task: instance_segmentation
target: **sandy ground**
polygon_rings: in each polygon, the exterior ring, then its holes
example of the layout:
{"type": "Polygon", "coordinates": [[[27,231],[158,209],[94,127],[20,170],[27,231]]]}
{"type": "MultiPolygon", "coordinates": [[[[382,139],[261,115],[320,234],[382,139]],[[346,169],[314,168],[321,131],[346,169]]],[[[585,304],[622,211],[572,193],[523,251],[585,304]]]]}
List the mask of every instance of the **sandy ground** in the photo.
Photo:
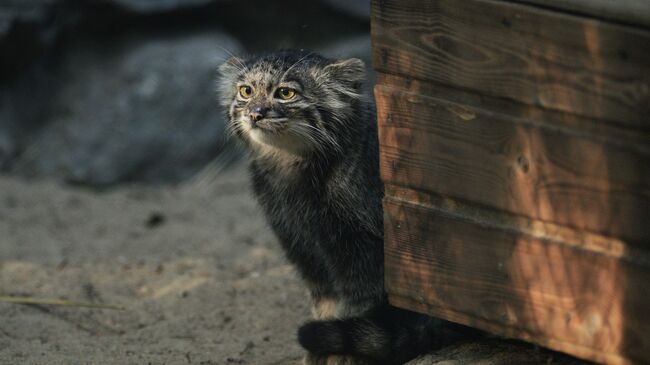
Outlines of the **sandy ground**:
{"type": "Polygon", "coordinates": [[[273,236],[251,197],[244,169],[239,166],[225,172],[213,182],[161,188],[131,186],[100,193],[47,182],[29,182],[7,177],[0,177],[0,294],[58,298],[125,306],[123,311],[72,307],[30,306],[0,303],[0,363],[5,364],[228,364],[284,364],[300,358],[301,351],[295,340],[296,327],[309,316],[305,291],[284,259],[273,236]]]}
{"type": "MultiPolygon", "coordinates": [[[[251,196],[245,169],[239,164],[214,178],[205,178],[176,187],[126,186],[103,192],[61,185],[51,181],[26,181],[11,177],[0,177],[0,295],[19,295],[72,300],[123,306],[126,310],[116,310],[0,303],[0,364],[299,364],[302,353],[295,339],[296,328],[309,317],[307,294],[291,267],[286,262],[275,239],[251,196]]],[[[524,345],[494,340],[455,345],[415,361],[417,365],[442,364],[565,364],[574,362],[555,354],[524,345]]]]}

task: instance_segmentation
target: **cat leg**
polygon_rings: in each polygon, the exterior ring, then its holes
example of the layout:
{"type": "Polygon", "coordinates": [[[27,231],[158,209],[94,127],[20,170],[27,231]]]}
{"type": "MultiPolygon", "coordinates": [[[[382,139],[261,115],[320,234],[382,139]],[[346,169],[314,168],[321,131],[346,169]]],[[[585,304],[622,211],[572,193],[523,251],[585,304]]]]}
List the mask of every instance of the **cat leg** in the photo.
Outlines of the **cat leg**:
{"type": "Polygon", "coordinates": [[[320,296],[318,297],[312,296],[313,303],[312,308],[312,315],[315,320],[325,320],[340,319],[354,317],[362,317],[369,312],[383,304],[376,299],[361,301],[357,300],[354,302],[332,296],[320,296]]]}
{"type": "Polygon", "coordinates": [[[314,319],[319,320],[325,320],[341,318],[343,306],[341,300],[333,297],[318,297],[314,298],[313,297],[312,315],[314,319]]]}
{"type": "MultiPolygon", "coordinates": [[[[324,297],[322,296],[313,298],[312,314],[314,319],[319,320],[330,320],[343,318],[356,315],[366,310],[367,307],[351,306],[344,301],[333,297],[324,297]]],[[[371,363],[353,356],[333,355],[317,355],[309,353],[303,359],[303,365],[371,365],[371,363]]]]}

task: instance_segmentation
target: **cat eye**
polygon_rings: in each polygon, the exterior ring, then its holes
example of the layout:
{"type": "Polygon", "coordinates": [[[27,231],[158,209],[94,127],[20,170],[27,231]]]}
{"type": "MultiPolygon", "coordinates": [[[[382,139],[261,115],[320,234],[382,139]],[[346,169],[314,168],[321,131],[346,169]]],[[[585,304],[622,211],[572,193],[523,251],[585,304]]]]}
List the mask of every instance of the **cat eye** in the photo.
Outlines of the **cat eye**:
{"type": "Polygon", "coordinates": [[[288,100],[292,99],[295,95],[296,93],[294,89],[286,87],[282,87],[277,89],[276,96],[283,100],[288,100]]]}
{"type": "Polygon", "coordinates": [[[251,97],[253,92],[252,88],[249,86],[244,85],[239,88],[239,93],[242,98],[247,99],[251,97]]]}

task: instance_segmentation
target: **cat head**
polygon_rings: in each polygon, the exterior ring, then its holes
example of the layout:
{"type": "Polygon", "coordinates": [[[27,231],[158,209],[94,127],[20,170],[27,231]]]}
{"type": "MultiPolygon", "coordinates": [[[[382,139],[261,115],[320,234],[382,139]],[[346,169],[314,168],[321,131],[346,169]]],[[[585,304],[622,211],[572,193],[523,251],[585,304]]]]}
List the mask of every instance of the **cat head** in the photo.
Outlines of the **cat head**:
{"type": "Polygon", "coordinates": [[[317,152],[327,153],[340,148],[339,136],[351,119],[356,103],[361,97],[361,85],[365,75],[364,63],[358,59],[331,60],[315,54],[302,51],[282,51],[260,56],[245,58],[233,57],[221,65],[219,70],[222,77],[219,82],[220,100],[229,117],[229,130],[243,140],[254,150],[260,152],[284,152],[296,155],[301,155],[317,152]]]}

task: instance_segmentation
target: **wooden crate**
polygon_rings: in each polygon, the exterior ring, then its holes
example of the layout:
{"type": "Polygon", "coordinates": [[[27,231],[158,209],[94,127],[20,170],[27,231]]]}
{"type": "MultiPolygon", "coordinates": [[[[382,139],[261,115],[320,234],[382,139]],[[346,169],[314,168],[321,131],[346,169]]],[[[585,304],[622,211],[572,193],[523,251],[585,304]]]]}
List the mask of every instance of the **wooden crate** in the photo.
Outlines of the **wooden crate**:
{"type": "Polygon", "coordinates": [[[386,189],[385,208],[386,285],[392,304],[508,336],[522,339],[590,360],[613,364],[650,363],[650,1],[529,0],[524,2],[476,0],[372,0],[373,63],[379,74],[375,95],[377,101],[382,175],[386,189]]]}

